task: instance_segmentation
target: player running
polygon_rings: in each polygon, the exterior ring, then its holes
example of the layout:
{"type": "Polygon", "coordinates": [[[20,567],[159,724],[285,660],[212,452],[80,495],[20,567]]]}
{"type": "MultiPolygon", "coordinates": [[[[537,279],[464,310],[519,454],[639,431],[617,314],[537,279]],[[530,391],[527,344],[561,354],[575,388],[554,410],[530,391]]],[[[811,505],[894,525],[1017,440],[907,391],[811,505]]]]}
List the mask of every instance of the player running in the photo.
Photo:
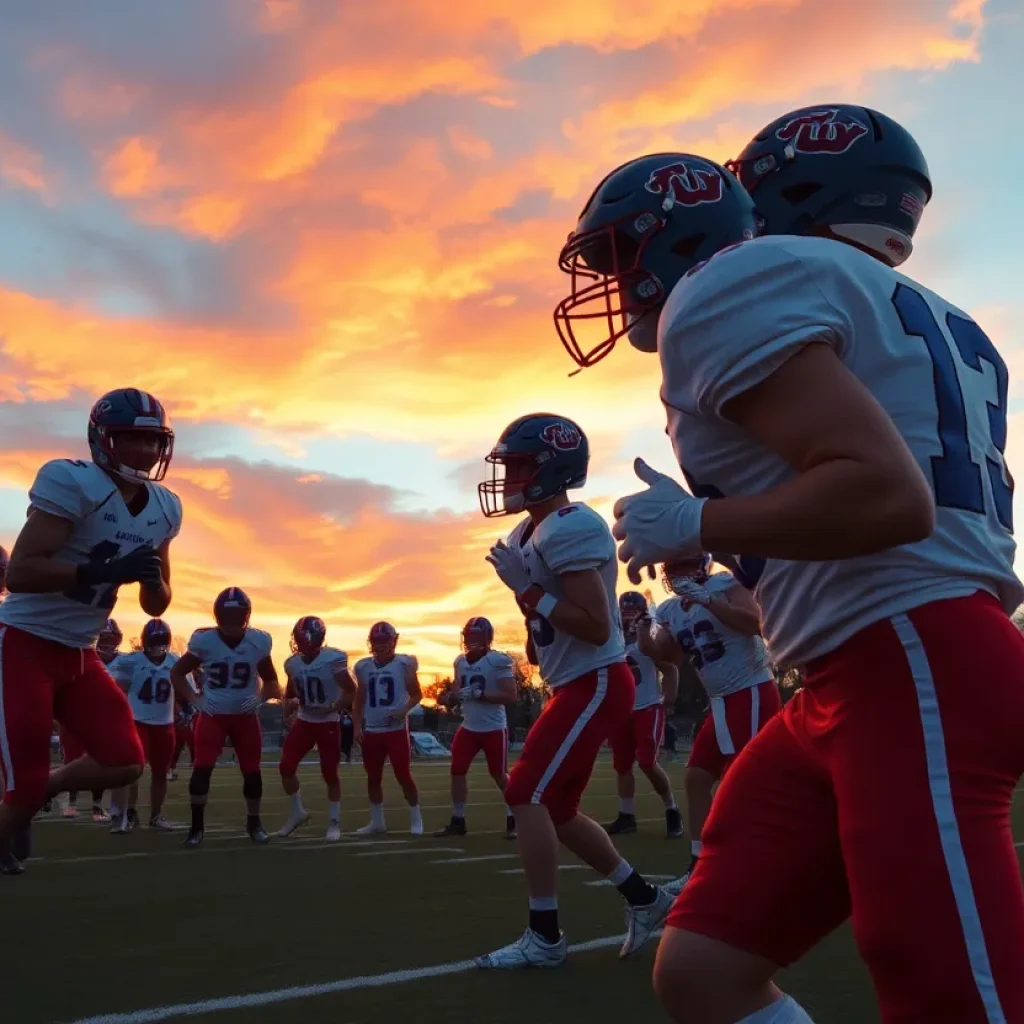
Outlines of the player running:
{"type": "Polygon", "coordinates": [[[692,559],[676,559],[663,565],[663,583],[673,595],[657,611],[658,627],[653,638],[656,657],[680,667],[689,660],[709,696],[710,710],[695,738],[684,777],[688,830],[691,837],[691,861],[684,880],[688,879],[702,851],[702,835],[715,787],[741,750],[781,707],[780,697],[760,630],[760,611],[750,592],[738,584],[727,571],[710,574],[711,556],[692,559]]]}
{"type": "Polygon", "coordinates": [[[371,815],[371,822],[357,830],[357,834],[364,835],[386,832],[382,783],[385,760],[390,760],[392,770],[410,808],[410,834],[422,836],[423,828],[418,789],[411,773],[411,744],[407,715],[422,701],[422,692],[418,677],[418,661],[413,655],[395,653],[399,635],[391,623],[379,622],[371,626],[367,644],[372,655],[357,662],[355,668],[356,689],[352,711],[355,740],[361,744],[371,815]]]}
{"type": "Polygon", "coordinates": [[[632,713],[611,738],[613,765],[617,778],[619,809],[616,819],[605,827],[610,835],[636,833],[634,763],[638,764],[665,805],[666,833],[668,838],[681,838],[684,833],[681,818],[668,777],[657,761],[664,736],[667,712],[674,707],[678,690],[679,674],[677,665],[660,656],[653,639],[647,599],[639,591],[628,591],[619,596],[619,610],[626,647],[626,662],[633,675],[636,689],[632,713]]]}
{"type": "MultiPolygon", "coordinates": [[[[478,616],[468,620],[461,633],[463,650],[454,663],[455,698],[461,705],[463,721],[456,732],[451,749],[451,784],[452,818],[446,827],[434,833],[436,837],[463,836],[467,834],[466,819],[467,775],[474,758],[483,750],[489,774],[500,792],[504,793],[508,779],[507,766],[508,738],[506,706],[515,704],[517,698],[514,665],[510,655],[492,649],[494,631],[490,620],[478,616]]],[[[516,838],[515,819],[506,803],[506,839],[516,838]]]]}
{"type": "Polygon", "coordinates": [[[341,753],[340,712],[351,703],[355,685],[349,673],[347,654],[326,645],[326,624],[316,616],[304,616],[293,627],[291,642],[292,655],[283,664],[287,679],[286,701],[297,715],[284,740],[279,767],[283,787],[291,802],[290,817],[277,835],[288,836],[308,820],[309,815],[303,804],[297,772],[300,761],[315,745],[319,754],[321,774],[327,787],[329,807],[327,841],[337,841],[341,838],[340,817],[341,794],[339,772],[341,753]]]}
{"type": "Polygon", "coordinates": [[[569,501],[568,490],[585,486],[589,461],[588,439],[574,422],[564,417],[544,413],[524,416],[508,424],[486,460],[492,466],[492,477],[478,486],[482,512],[487,517],[527,513],[505,541],[498,540],[486,557],[526,615],[529,637],[544,680],[554,693],[528,734],[523,750],[510,775],[504,795],[514,814],[529,896],[529,925],[517,941],[477,959],[477,966],[507,970],[559,966],[567,959],[566,939],[559,926],[557,887],[557,851],[560,842],[615,886],[627,902],[627,935],[619,956],[628,956],[645,946],[667,914],[673,898],[668,890],[650,884],[619,855],[603,827],[579,812],[580,800],[605,740],[628,720],[633,708],[635,685],[627,663],[615,592],[617,572],[614,543],[604,520],[586,504],[569,501]]]}
{"type": "Polygon", "coordinates": [[[0,607],[0,756],[6,790],[0,813],[0,844],[22,828],[51,795],[85,789],[99,792],[129,784],[141,775],[144,757],[127,700],[94,648],[123,583],[140,583],[139,602],[147,615],[161,615],[171,602],[169,545],[181,527],[180,499],[161,485],[172,457],[174,436],[161,405],[153,396],[132,388],[108,392],[92,407],[87,432],[92,461],[57,459],[42,465],[30,490],[30,513],[12,551],[7,579],[10,594],[0,607]],[[54,718],[82,743],[85,754],[50,773],[50,737],[54,718]]]}
{"type": "MultiPolygon", "coordinates": [[[[135,724],[150,770],[150,805],[149,828],[170,832],[174,828],[163,816],[163,806],[166,798],[168,775],[175,744],[174,711],[174,690],[170,678],[171,669],[180,657],[170,650],[172,636],[170,628],[162,619],[154,618],[145,623],[141,632],[141,649],[118,658],[112,674],[126,694],[132,707],[135,724]]],[[[118,805],[124,808],[114,821],[110,833],[126,834],[138,825],[137,804],[140,784],[136,781],[118,796],[118,805]]]]}
{"type": "Polygon", "coordinates": [[[246,831],[252,841],[259,844],[270,842],[259,817],[263,786],[261,769],[262,741],[259,713],[264,700],[280,696],[277,673],[271,657],[272,640],[267,632],[250,627],[251,601],[239,587],[228,587],[216,597],[213,608],[216,628],[200,628],[191,635],[186,653],[171,668],[170,679],[180,699],[194,704],[200,712],[195,725],[195,757],[189,785],[192,824],[184,846],[197,849],[204,841],[205,811],[212,774],[227,738],[231,741],[243,779],[243,795],[247,806],[246,831]],[[187,677],[199,669],[200,691],[197,695],[187,677]]]}
{"type": "MultiPolygon", "coordinates": [[[[617,502],[615,531],[634,580],[644,565],[710,550],[756,593],[770,655],[778,667],[805,666],[806,686],[748,745],[729,771],[706,824],[703,855],[671,916],[655,970],[655,986],[673,1020],[794,1024],[811,1018],[771,983],[777,969],[798,959],[853,912],[857,943],[870,969],[886,1024],[949,1020],[970,1024],[1024,1020],[1019,952],[1024,946],[1024,889],[1008,821],[1011,795],[1024,766],[1024,639],[1008,619],[1024,592],[1013,571],[1012,481],[1005,464],[1007,370],[991,341],[967,314],[887,265],[901,262],[931,189],[926,166],[912,138],[873,112],[829,108],[782,119],[758,136],[767,150],[751,162],[759,197],[796,184],[793,200],[827,189],[825,210],[802,209],[797,235],[747,239],[757,227],[753,202],[722,167],[685,153],[645,157],[617,169],[598,187],[562,257],[563,267],[589,272],[600,306],[644,347],[657,340],[670,435],[690,491],[637,461],[646,491],[617,502]],[[845,146],[871,150],[852,178],[824,166],[845,146]]],[[[585,297],[580,290],[559,306],[558,319],[567,338],[585,297]]]]}

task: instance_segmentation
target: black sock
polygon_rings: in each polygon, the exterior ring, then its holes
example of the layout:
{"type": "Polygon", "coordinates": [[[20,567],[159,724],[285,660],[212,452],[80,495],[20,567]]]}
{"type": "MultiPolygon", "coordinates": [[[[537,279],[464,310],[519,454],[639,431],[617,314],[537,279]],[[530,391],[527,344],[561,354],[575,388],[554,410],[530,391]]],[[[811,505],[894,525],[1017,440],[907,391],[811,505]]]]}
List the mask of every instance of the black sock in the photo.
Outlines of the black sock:
{"type": "Polygon", "coordinates": [[[262,828],[261,823],[260,814],[255,815],[249,814],[246,820],[246,828],[249,833],[262,828]]]}
{"type": "Polygon", "coordinates": [[[204,831],[205,804],[191,804],[191,814],[192,818],[191,829],[192,832],[200,832],[204,831]]]}
{"type": "Polygon", "coordinates": [[[655,888],[641,876],[635,869],[628,878],[621,884],[617,888],[631,906],[646,906],[654,902],[657,896],[655,888]]]}
{"type": "Polygon", "coordinates": [[[699,854],[692,854],[690,863],[686,873],[690,874],[695,868],[698,862],[699,858],[699,854]]]}
{"type": "Polygon", "coordinates": [[[102,801],[104,790],[96,790],[92,791],[93,806],[98,806],[102,805],[102,801]]]}
{"type": "Polygon", "coordinates": [[[546,941],[553,944],[558,942],[561,934],[559,926],[557,909],[545,910],[539,910],[531,909],[529,913],[529,928],[546,941]]]}

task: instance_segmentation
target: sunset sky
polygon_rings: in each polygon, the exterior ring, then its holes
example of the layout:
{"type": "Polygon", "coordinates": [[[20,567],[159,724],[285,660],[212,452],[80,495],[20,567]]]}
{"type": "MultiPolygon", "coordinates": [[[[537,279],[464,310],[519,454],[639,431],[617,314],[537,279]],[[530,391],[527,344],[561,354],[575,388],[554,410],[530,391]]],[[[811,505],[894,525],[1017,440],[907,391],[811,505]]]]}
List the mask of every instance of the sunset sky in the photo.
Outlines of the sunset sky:
{"type": "MultiPolygon", "coordinates": [[[[213,596],[225,585],[241,585],[254,600],[253,623],[273,632],[280,661],[296,617],[316,613],[328,620],[330,643],[360,653],[371,621],[389,618],[428,674],[451,667],[462,622],[474,613],[514,626],[515,606],[482,557],[512,523],[481,518],[475,492],[490,445],[508,420],[527,411],[556,410],[576,418],[592,440],[592,480],[580,495],[606,513],[615,497],[636,489],[629,464],[638,453],[665,471],[674,468],[659,401],[657,362],[623,347],[598,367],[575,376],[551,324],[551,310],[565,291],[556,256],[593,184],[612,166],[647,151],[687,149],[721,160],[735,155],[753,132],[792,106],[839,100],[875,106],[908,126],[928,156],[936,189],[906,270],[973,314],[999,345],[1011,369],[1010,463],[1019,480],[1024,446],[1024,293],[1020,281],[1021,198],[1024,19],[1019,0],[496,0],[454,6],[431,0],[181,0],[157,5],[121,0],[6,5],[0,40],[0,537],[9,548],[24,517],[27,487],[42,460],[84,455],[87,409],[101,392],[120,385],[147,388],[163,400],[178,436],[168,483],[184,500],[184,528],[173,548],[175,600],[166,617],[178,634],[208,623],[213,596]]],[[[115,614],[129,637],[143,621],[129,587],[115,614]]]]}

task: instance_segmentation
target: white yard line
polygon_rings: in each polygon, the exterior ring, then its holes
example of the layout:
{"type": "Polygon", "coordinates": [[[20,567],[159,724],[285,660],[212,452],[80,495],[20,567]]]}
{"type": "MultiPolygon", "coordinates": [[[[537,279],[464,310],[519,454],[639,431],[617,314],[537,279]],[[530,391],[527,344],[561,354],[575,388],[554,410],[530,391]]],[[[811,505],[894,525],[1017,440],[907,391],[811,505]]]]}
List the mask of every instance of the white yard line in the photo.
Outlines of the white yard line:
{"type": "MultiPolygon", "coordinates": [[[[566,871],[585,870],[592,871],[593,869],[584,864],[561,864],[557,866],[559,871],[566,871]]],[[[521,875],[525,874],[524,869],[519,868],[517,869],[502,869],[498,873],[504,875],[521,875]]]]}
{"type": "Polygon", "coordinates": [[[456,853],[461,852],[461,847],[432,846],[425,844],[423,846],[411,849],[371,851],[353,854],[356,857],[375,857],[392,855],[413,854],[431,854],[437,852],[451,852],[456,853]]]}
{"type": "Polygon", "coordinates": [[[507,854],[500,854],[446,858],[429,861],[428,864],[456,864],[480,862],[514,859],[518,859],[518,853],[511,853],[507,854]]]}
{"type": "MultiPolygon", "coordinates": [[[[254,1008],[280,1003],[362,989],[391,986],[431,978],[468,972],[476,968],[473,960],[463,960],[408,970],[395,971],[382,974],[342,979],[332,982],[287,988],[164,1006],[126,1012],[93,1016],[73,1021],[69,1024],[152,1024],[177,1017],[187,1017],[223,1011],[254,1008]]],[[[619,945],[624,939],[623,934],[600,938],[568,946],[569,953],[582,953],[619,945]]]]}

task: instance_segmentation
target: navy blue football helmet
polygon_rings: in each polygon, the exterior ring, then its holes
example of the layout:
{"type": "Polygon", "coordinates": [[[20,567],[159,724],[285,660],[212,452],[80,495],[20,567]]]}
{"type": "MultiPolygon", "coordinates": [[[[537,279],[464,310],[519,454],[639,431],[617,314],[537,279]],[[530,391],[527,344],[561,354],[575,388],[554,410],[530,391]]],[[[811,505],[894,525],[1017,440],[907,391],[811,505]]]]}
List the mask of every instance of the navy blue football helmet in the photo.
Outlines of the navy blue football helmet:
{"type": "Polygon", "coordinates": [[[113,618],[109,618],[99,632],[97,640],[97,649],[100,653],[112,656],[116,654],[123,640],[123,634],[117,623],[113,618]]]}
{"type": "Polygon", "coordinates": [[[461,636],[463,650],[467,653],[483,654],[488,650],[493,642],[494,632],[493,625],[486,617],[477,616],[469,619],[463,628],[461,636]]]}
{"type": "Polygon", "coordinates": [[[170,427],[162,404],[150,394],[133,388],[122,388],[107,393],[97,400],[90,412],[88,430],[88,441],[93,461],[102,468],[130,480],[162,480],[166,474],[173,453],[174,433],[170,427]],[[118,442],[130,434],[139,437],[152,437],[156,443],[151,462],[150,455],[141,457],[133,453],[127,457],[134,461],[141,461],[141,465],[129,465],[123,453],[118,453],[118,442]]]}
{"type": "Polygon", "coordinates": [[[326,625],[321,618],[314,616],[304,616],[298,620],[293,628],[291,639],[291,651],[310,658],[317,656],[326,639],[326,625]]]}
{"type": "Polygon", "coordinates": [[[249,598],[244,591],[237,587],[227,587],[216,597],[214,604],[214,616],[219,632],[228,637],[234,637],[243,635],[249,624],[252,606],[249,598]]]}
{"type": "Polygon", "coordinates": [[[702,157],[675,152],[640,157],[614,170],[596,187],[559,257],[559,268],[571,277],[571,294],[559,303],[554,313],[555,328],[568,353],[581,368],[591,366],[610,353],[618,339],[627,334],[631,343],[641,351],[656,351],[658,313],[675,285],[691,269],[725,247],[755,237],[759,224],[752,199],[727,169],[702,157]],[[586,349],[576,334],[590,323],[594,345],[586,349]]]}
{"type": "Polygon", "coordinates": [[[160,618],[153,618],[146,622],[141,632],[141,643],[143,651],[148,655],[159,657],[167,653],[171,644],[172,634],[169,625],[160,618]]]}
{"type": "Polygon", "coordinates": [[[521,417],[507,426],[485,460],[492,466],[492,477],[478,485],[478,495],[483,516],[492,517],[521,513],[527,508],[553,497],[569,489],[582,487],[586,482],[589,459],[589,445],[586,437],[577,424],[565,417],[547,413],[536,413],[521,417]]]}
{"type": "Polygon", "coordinates": [[[619,596],[618,605],[624,636],[628,643],[635,642],[640,620],[649,613],[648,601],[640,591],[625,591],[619,596]]]}
{"type": "Polygon", "coordinates": [[[736,159],[727,164],[754,199],[766,234],[821,234],[854,244],[894,267],[908,259],[919,220],[933,193],[930,175],[923,153],[909,132],[888,116],[864,107],[836,103],[798,109],[782,116],[759,132],[736,159]]]}
{"type": "Polygon", "coordinates": [[[368,636],[368,648],[377,664],[385,664],[395,656],[399,634],[391,623],[384,621],[380,621],[371,626],[368,636]]]}

